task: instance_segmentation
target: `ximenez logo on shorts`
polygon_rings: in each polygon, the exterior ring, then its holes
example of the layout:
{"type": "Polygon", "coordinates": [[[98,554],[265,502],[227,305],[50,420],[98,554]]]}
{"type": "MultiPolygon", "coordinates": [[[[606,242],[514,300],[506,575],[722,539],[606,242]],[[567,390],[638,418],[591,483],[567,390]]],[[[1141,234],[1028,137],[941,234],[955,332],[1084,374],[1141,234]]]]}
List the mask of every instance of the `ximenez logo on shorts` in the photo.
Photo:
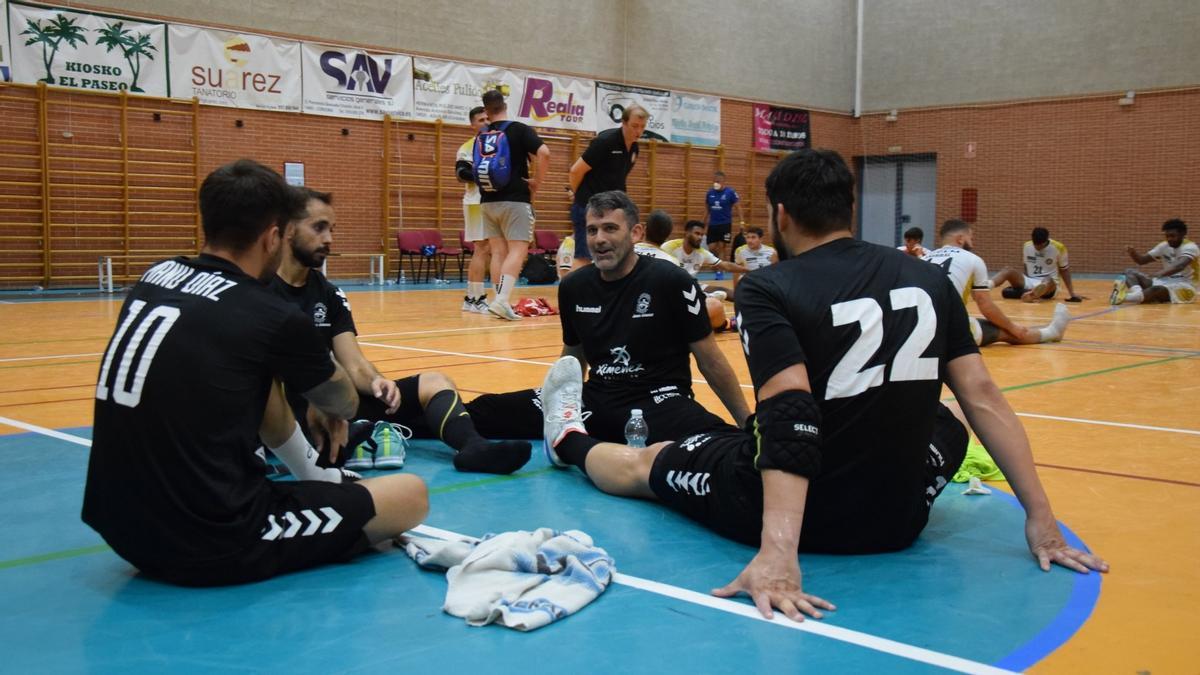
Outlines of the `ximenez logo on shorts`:
{"type": "Polygon", "coordinates": [[[544,122],[557,117],[564,122],[577,124],[583,122],[586,111],[585,105],[575,101],[573,92],[569,93],[565,101],[555,98],[554,83],[548,80],[528,76],[519,114],[522,117],[527,117],[539,122],[544,122]]]}

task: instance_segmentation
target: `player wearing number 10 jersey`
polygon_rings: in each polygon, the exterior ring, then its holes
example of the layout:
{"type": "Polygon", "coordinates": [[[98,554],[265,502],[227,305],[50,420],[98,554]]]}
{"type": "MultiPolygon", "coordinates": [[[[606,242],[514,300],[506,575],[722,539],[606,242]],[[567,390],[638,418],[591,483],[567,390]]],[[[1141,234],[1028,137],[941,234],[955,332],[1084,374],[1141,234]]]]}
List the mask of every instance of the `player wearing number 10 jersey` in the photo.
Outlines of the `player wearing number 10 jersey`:
{"type": "Polygon", "coordinates": [[[848,553],[894,550],[908,546],[926,525],[930,506],[964,458],[969,431],[955,413],[939,402],[943,382],[948,382],[974,428],[1010,480],[1027,513],[1026,534],[1030,548],[1045,570],[1052,561],[1079,570],[1107,568],[1101,559],[1066,546],[1035,471],[1027,438],[1014,414],[986,370],[968,328],[965,307],[942,270],[895,250],[855,240],[850,229],[854,179],[841,157],[832,151],[803,149],[780,161],[766,182],[775,242],[783,262],[746,276],[737,290],[738,325],[756,395],[756,413],[748,434],[704,434],[639,450],[587,439],[578,414],[578,369],[565,357],[551,369],[543,389],[547,439],[559,459],[582,467],[600,489],[620,495],[654,497],[725,535],[759,547],[759,552],[735,580],[715,594],[749,593],[765,616],[773,606],[795,619],[833,608],[827,601],[802,591],[796,549],[848,553]]]}
{"type": "Polygon", "coordinates": [[[274,295],[262,284],[278,268],[283,229],[305,204],[277,173],[248,159],[215,169],[198,192],[206,243],[200,256],[163,261],[151,267],[129,292],[102,360],[95,395],[94,432],[81,517],[121,556],[147,574],[181,585],[214,585],[247,582],[352,556],[419,523],[428,511],[424,483],[412,476],[385,476],[356,483],[269,482],[264,463],[255,453],[260,436],[271,447],[290,445],[296,423],[273,380],[302,393],[313,407],[341,423],[355,412],[359,399],[344,369],[332,361],[310,318],[274,295]]]}

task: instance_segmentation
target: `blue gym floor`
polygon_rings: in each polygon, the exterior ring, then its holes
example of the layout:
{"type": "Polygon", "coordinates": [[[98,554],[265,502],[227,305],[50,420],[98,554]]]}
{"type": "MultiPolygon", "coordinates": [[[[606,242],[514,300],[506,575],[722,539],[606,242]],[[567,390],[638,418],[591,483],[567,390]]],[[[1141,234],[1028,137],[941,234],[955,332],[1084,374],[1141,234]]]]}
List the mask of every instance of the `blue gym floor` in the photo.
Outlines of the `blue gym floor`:
{"type": "MultiPolygon", "coordinates": [[[[517,476],[505,477],[457,473],[449,463],[449,449],[431,440],[413,443],[405,470],[423,477],[432,488],[429,526],[471,535],[543,527],[584,530],[612,555],[622,574],[667,585],[663,595],[619,582],[577,615],[530,634],[495,626],[473,628],[440,610],[447,583],[442,574],[420,570],[398,549],[388,548],[347,563],[299,573],[248,586],[200,590],[175,588],[142,578],[79,519],[88,448],[79,440],[27,433],[0,437],[6,470],[0,478],[0,649],[4,671],[16,673],[269,671],[286,672],[623,672],[686,673],[729,672],[924,672],[942,670],[936,663],[967,672],[1028,668],[1068,639],[1089,616],[1100,592],[1100,575],[1078,575],[1059,568],[1043,574],[1031,560],[1022,535],[1023,513],[1014,498],[996,489],[991,496],[961,496],[964,485],[951,484],[935,506],[929,526],[914,547],[896,554],[848,557],[803,555],[804,586],[840,607],[820,624],[858,633],[823,635],[738,614],[750,607],[748,599],[726,601],[704,596],[734,578],[755,551],[722,539],[652,503],[610,497],[595,490],[578,471],[551,470],[539,453],[517,476]]],[[[91,433],[87,428],[60,431],[83,440],[91,433]]]]}

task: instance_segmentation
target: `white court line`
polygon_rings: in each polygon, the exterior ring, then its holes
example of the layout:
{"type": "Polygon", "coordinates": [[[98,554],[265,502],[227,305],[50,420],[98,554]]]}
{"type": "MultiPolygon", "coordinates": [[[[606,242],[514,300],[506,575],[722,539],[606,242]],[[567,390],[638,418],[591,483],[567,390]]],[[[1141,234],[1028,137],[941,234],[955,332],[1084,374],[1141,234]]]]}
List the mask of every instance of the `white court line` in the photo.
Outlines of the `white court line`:
{"type": "Polygon", "coordinates": [[[90,448],[92,444],[89,439],[60,432],[56,430],[43,427],[0,416],[0,424],[28,431],[90,448]]]}
{"type": "Polygon", "coordinates": [[[544,330],[550,328],[560,329],[560,324],[553,324],[548,322],[543,325],[531,325],[523,326],[505,325],[463,328],[438,329],[372,334],[364,334],[357,336],[361,338],[380,338],[384,337],[450,333],[486,331],[492,332],[501,331],[509,332],[521,330],[544,330]]]}
{"type": "Polygon", "coordinates": [[[78,354],[66,354],[58,355],[38,356],[20,357],[0,358],[0,363],[28,361],[58,359],[89,357],[100,356],[104,353],[82,353],[78,354]]]}
{"type": "MultiPolygon", "coordinates": [[[[390,345],[378,343],[363,342],[359,344],[382,348],[413,351],[443,355],[517,363],[545,366],[552,366],[553,362],[544,362],[525,359],[466,353],[396,345],[390,345]]],[[[708,385],[707,381],[702,379],[692,379],[693,383],[708,385]]],[[[753,385],[739,384],[742,389],[753,389],[753,385]]]]}
{"type": "Polygon", "coordinates": [[[1186,434],[1200,436],[1200,430],[1173,428],[1126,423],[1056,416],[1017,412],[1016,416],[1040,419],[1069,422],[1084,424],[1115,427],[1186,434]]]}
{"type": "MultiPolygon", "coordinates": [[[[765,619],[753,605],[722,598],[651,580],[615,572],[612,581],[618,584],[716,610],[798,631],[805,632],[914,661],[920,662],[963,673],[980,674],[1005,674],[1013,672],[985,664],[918,647],[811,619],[798,623],[777,612],[774,620],[765,619]]],[[[477,541],[474,537],[420,524],[411,532],[445,540],[477,541]]]]}

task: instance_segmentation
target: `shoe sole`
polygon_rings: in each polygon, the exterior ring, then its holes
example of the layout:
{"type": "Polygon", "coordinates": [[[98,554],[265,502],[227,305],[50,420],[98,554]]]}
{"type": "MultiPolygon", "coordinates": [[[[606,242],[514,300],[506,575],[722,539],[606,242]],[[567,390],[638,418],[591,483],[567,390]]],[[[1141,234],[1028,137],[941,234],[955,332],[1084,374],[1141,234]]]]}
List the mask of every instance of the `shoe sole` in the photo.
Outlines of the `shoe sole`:
{"type": "MultiPolygon", "coordinates": [[[[580,367],[578,360],[572,357],[562,357],[553,364],[544,379],[540,393],[541,410],[546,410],[546,391],[557,386],[564,382],[574,378],[580,367]]],[[[550,464],[558,468],[566,468],[570,465],[562,461],[553,450],[550,439],[543,438],[543,453],[550,464]]]]}
{"type": "Polygon", "coordinates": [[[487,308],[488,313],[505,320],[513,321],[517,321],[522,318],[509,310],[509,313],[494,309],[490,304],[487,308]]]}

